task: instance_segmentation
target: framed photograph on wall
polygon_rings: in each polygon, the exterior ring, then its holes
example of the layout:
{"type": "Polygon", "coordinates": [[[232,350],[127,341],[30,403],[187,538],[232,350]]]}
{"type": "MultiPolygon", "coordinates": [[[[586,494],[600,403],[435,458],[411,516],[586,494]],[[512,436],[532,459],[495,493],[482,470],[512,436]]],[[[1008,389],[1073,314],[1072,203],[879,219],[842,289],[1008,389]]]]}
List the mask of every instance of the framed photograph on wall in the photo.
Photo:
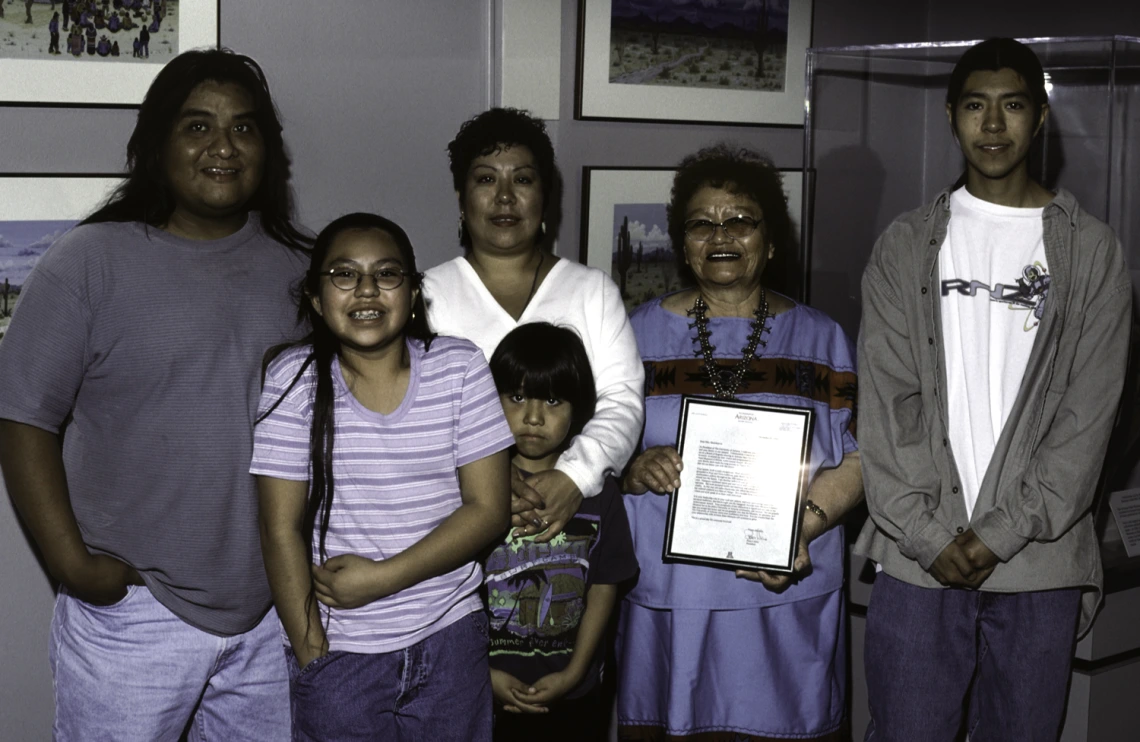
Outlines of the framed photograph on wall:
{"type": "Polygon", "coordinates": [[[582,119],[619,119],[750,125],[803,125],[806,52],[811,38],[812,0],[580,0],[576,117],[582,119]]]}
{"type": "Polygon", "coordinates": [[[21,287],[44,252],[61,236],[100,206],[125,176],[112,174],[82,175],[18,175],[0,174],[0,343],[19,298],[21,287]]]}
{"type": "Polygon", "coordinates": [[[110,4],[74,2],[66,4],[70,14],[65,18],[61,0],[35,0],[5,5],[0,22],[0,103],[11,105],[44,105],[68,107],[137,107],[162,66],[184,50],[219,46],[219,0],[123,0],[119,9],[110,4]]]}
{"type": "MultiPolygon", "coordinates": [[[[583,187],[580,262],[607,271],[621,290],[627,313],[644,302],[682,287],[667,229],[666,210],[675,170],[670,168],[587,167],[583,167],[583,187]]],[[[801,170],[780,170],[797,246],[799,241],[803,194],[803,174],[801,170]]]]}

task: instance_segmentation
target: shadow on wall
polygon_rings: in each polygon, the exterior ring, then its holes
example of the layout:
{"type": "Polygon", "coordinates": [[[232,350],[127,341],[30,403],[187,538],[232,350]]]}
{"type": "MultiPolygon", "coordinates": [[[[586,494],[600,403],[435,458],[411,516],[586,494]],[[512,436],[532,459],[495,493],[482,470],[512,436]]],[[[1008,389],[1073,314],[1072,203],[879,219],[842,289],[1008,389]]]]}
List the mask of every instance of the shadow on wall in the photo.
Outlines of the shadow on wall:
{"type": "MultiPolygon", "coordinates": [[[[1055,111],[1051,111],[1041,135],[1035,139],[1029,154],[1029,171],[1032,177],[1037,178],[1042,185],[1052,190],[1057,187],[1066,161],[1065,150],[1062,139],[1062,129],[1059,117],[1055,111]]],[[[1083,207],[1084,203],[1079,194],[1074,191],[1083,207]]],[[[1097,202],[1103,202],[1103,196],[1098,196],[1097,202]]],[[[1073,190],[1071,186],[1066,186],[1069,190],[1073,190]]],[[[1104,218],[1103,213],[1100,218],[1104,218]]]]}
{"type": "Polygon", "coordinates": [[[886,176],[885,170],[877,154],[869,148],[860,146],[846,146],[834,150],[821,157],[817,163],[814,204],[811,266],[811,305],[835,319],[853,341],[857,338],[861,311],[860,283],[862,274],[880,230],[878,219],[886,176]],[[841,219],[829,216],[837,213],[842,214],[841,219]]]}
{"type": "MultiPolygon", "coordinates": [[[[1132,329],[1128,370],[1121,399],[1117,422],[1111,437],[1102,475],[1101,492],[1106,493],[1135,486],[1139,477],[1135,474],[1140,467],[1140,308],[1134,301],[1132,313],[1132,329]]],[[[1108,498],[1103,496],[1097,504],[1098,520],[1102,521],[1109,516],[1108,498]]]]}

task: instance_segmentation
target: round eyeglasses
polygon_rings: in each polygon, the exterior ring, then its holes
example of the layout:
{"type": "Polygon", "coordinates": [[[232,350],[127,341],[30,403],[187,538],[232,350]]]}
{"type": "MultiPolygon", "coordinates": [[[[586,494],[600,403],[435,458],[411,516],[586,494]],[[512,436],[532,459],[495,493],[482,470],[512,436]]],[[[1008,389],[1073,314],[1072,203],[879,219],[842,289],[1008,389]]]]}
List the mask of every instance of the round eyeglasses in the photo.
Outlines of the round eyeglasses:
{"type": "Polygon", "coordinates": [[[319,276],[327,276],[335,287],[341,290],[349,291],[357,289],[366,275],[371,276],[377,287],[382,290],[393,290],[401,286],[406,276],[411,275],[400,269],[386,267],[367,274],[352,268],[334,268],[319,272],[319,276]]]}
{"type": "Polygon", "coordinates": [[[719,224],[705,219],[692,219],[685,222],[683,228],[686,236],[696,242],[705,242],[713,238],[718,227],[723,229],[726,235],[733,240],[743,240],[752,234],[763,220],[758,220],[744,216],[738,216],[727,219],[719,224]]]}

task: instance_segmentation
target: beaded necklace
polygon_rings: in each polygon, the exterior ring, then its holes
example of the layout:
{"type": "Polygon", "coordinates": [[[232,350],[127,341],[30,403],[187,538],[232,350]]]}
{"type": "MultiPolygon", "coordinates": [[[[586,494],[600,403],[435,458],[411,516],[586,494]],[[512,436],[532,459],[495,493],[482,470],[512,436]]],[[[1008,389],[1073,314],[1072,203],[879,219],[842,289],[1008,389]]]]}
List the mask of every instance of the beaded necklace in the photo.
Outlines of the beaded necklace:
{"type": "Polygon", "coordinates": [[[768,329],[766,325],[769,309],[765,289],[761,287],[759,307],[753,311],[754,319],[751,324],[751,332],[743,349],[741,359],[733,368],[725,368],[717,364],[713,356],[714,346],[710,344],[709,339],[711,334],[708,328],[707,307],[702,295],[699,294],[691,310],[686,311],[688,315],[694,317],[694,322],[689,325],[690,329],[696,329],[697,333],[694,340],[701,348],[693,354],[704,358],[702,372],[713,388],[717,399],[734,400],[738,388],[756,353],[758,347],[766,346],[766,341],[760,336],[768,329]]]}

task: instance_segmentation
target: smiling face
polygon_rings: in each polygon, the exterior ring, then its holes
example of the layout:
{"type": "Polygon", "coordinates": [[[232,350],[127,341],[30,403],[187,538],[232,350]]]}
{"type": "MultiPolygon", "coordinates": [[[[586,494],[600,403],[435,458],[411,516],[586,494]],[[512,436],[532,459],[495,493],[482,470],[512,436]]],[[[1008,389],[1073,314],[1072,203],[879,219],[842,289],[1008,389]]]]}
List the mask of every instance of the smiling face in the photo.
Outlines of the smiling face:
{"type": "Polygon", "coordinates": [[[762,209],[752,198],[721,187],[703,186],[693,194],[685,211],[685,221],[704,219],[717,225],[736,217],[743,217],[760,223],[749,236],[734,239],[718,226],[711,237],[702,243],[686,235],[684,245],[685,262],[692,270],[697,283],[703,293],[715,293],[719,290],[734,288],[752,289],[759,286],[762,273],[767,263],[774,255],[774,247],[768,242],[762,209]]]}
{"type": "Polygon", "coordinates": [[[995,181],[1003,180],[1015,174],[1022,174],[1027,167],[1026,160],[1034,137],[1048,114],[1048,105],[1036,111],[1027,85],[1021,75],[1008,67],[996,71],[978,70],[968,76],[956,105],[947,104],[947,114],[967,164],[968,176],[971,180],[984,179],[995,181]]]}
{"type": "Polygon", "coordinates": [[[529,398],[521,390],[512,394],[501,394],[500,398],[510,429],[515,438],[517,455],[521,457],[520,468],[533,472],[552,468],[562,448],[573,420],[573,406],[565,400],[529,398]]]}
{"type": "Polygon", "coordinates": [[[395,289],[383,290],[376,285],[373,275],[382,270],[407,271],[397,243],[385,232],[375,229],[354,229],[345,231],[334,237],[320,270],[341,269],[356,271],[361,275],[360,283],[353,291],[334,287],[330,276],[321,276],[318,294],[310,297],[313,307],[344,346],[359,353],[382,350],[403,339],[404,329],[410,317],[415,292],[407,278],[395,289]]]}
{"type": "Polygon", "coordinates": [[[527,146],[516,145],[502,148],[473,160],[468,170],[464,191],[460,196],[461,214],[470,235],[473,249],[479,251],[509,252],[530,250],[535,247],[543,215],[544,204],[539,172],[533,155],[527,146]]]}
{"type": "Polygon", "coordinates": [[[265,156],[265,147],[255,121],[253,98],[238,84],[207,81],[195,87],[183,104],[175,120],[163,153],[163,164],[175,205],[169,221],[170,230],[192,237],[211,238],[218,229],[235,231],[244,224],[246,205],[260,187],[265,156]]]}

